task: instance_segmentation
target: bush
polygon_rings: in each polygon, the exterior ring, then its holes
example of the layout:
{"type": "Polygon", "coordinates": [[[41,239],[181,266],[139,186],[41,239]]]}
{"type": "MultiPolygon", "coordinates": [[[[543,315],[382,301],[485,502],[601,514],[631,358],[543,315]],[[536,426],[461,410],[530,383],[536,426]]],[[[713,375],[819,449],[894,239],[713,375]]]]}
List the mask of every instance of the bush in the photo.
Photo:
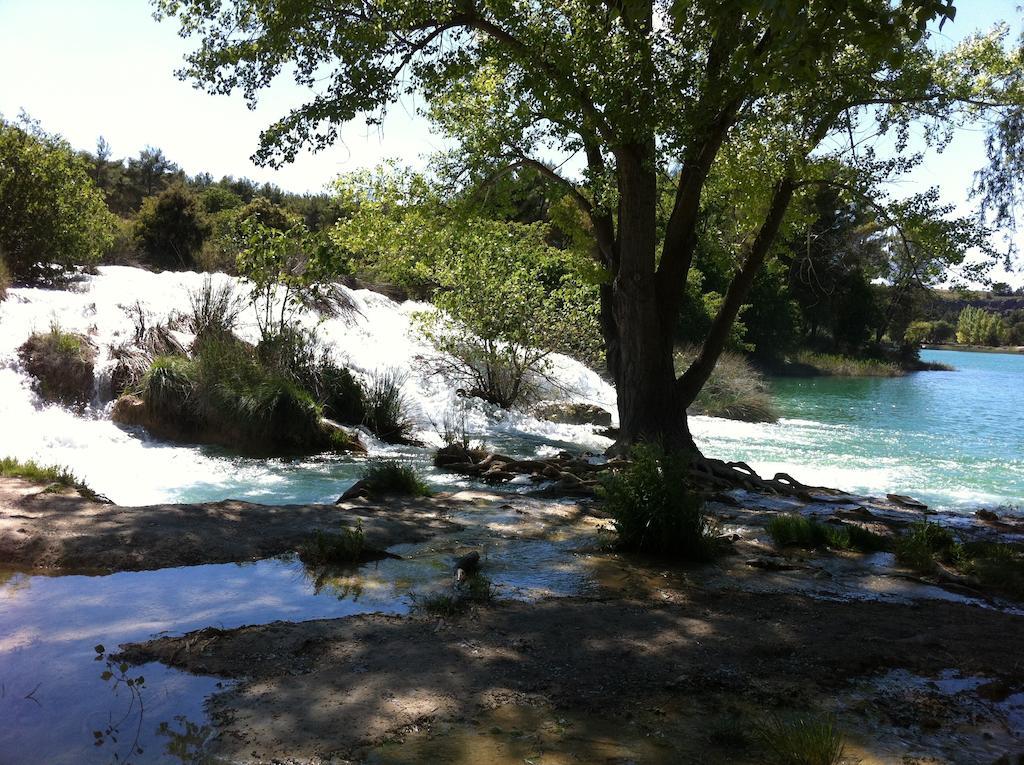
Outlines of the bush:
{"type": "Polygon", "coordinates": [[[613,519],[613,526],[618,536],[618,545],[622,548],[670,556],[686,561],[706,561],[714,558],[719,546],[715,528],[704,513],[705,500],[693,487],[689,474],[690,458],[680,454],[666,454],[660,449],[651,445],[641,445],[634,448],[629,466],[604,478],[600,487],[606,509],[613,519]]]}
{"type": "Polygon", "coordinates": [[[236,325],[243,306],[243,301],[237,294],[234,286],[228,281],[218,287],[214,285],[212,277],[206,276],[200,289],[189,291],[190,312],[185,315],[185,324],[188,330],[196,336],[197,341],[206,336],[222,337],[231,335],[236,325]]]}
{"type": "MultiPolygon", "coordinates": [[[[751,422],[777,422],[778,414],[766,382],[745,357],[738,353],[726,351],[721,354],[708,380],[702,388],[691,408],[691,413],[751,422]]],[[[691,347],[677,351],[674,356],[677,375],[682,374],[696,355],[696,349],[691,347]]]]}
{"type": "Polygon", "coordinates": [[[0,476],[20,478],[29,482],[49,486],[55,486],[75,489],[82,497],[95,500],[102,499],[99,495],[78,478],[66,467],[53,465],[49,466],[42,465],[32,460],[22,461],[9,457],[0,458],[0,476]]]}
{"type": "Polygon", "coordinates": [[[92,398],[95,380],[94,373],[95,350],[86,337],[62,331],[58,324],[53,323],[48,333],[34,333],[18,349],[19,357],[28,373],[35,378],[35,388],[43,399],[80,409],[87,405],[92,398]]]}
{"type": "Polygon", "coordinates": [[[0,118],[0,226],[0,249],[11,276],[19,280],[58,280],[77,266],[89,266],[97,262],[113,241],[114,217],[108,210],[102,193],[89,176],[85,162],[61,137],[45,133],[37,124],[24,117],[17,125],[0,118]]]}
{"type": "Polygon", "coordinates": [[[429,496],[431,491],[420,475],[412,466],[393,460],[384,460],[369,464],[365,470],[361,479],[363,484],[371,494],[379,495],[429,496]]]}
{"type": "Polygon", "coordinates": [[[408,403],[403,391],[407,377],[396,369],[384,369],[373,374],[370,386],[366,394],[366,412],[364,421],[367,427],[381,439],[391,443],[401,443],[407,441],[414,426],[407,413],[408,403]]]}
{"type": "Polygon", "coordinates": [[[837,765],[842,759],[844,748],[841,733],[837,730],[834,718],[785,720],[778,717],[771,717],[759,727],[758,737],[766,753],[766,761],[774,765],[837,765]]]}
{"type": "Polygon", "coordinates": [[[154,196],[148,197],[144,200],[135,223],[135,231],[142,253],[148,262],[157,267],[172,270],[188,270],[196,265],[196,256],[210,230],[194,192],[177,183],[154,196]]]}

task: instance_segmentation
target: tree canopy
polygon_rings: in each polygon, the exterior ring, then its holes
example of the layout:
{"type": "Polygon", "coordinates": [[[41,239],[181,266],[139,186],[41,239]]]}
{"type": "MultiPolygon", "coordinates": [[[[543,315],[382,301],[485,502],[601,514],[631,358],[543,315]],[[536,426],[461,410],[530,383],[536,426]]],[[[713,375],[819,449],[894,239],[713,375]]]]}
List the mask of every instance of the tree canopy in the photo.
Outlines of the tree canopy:
{"type": "Polygon", "coordinates": [[[75,266],[90,265],[97,262],[113,238],[113,216],[107,211],[102,195],[88,175],[86,165],[61,138],[44,132],[36,122],[24,117],[16,123],[0,119],[0,257],[15,279],[24,280],[58,278],[75,266]]]}
{"type": "Polygon", "coordinates": [[[622,443],[655,438],[671,448],[692,446],[684,411],[706,381],[765,262],[812,190],[825,184],[876,203],[885,228],[892,230],[893,279],[926,277],[933,264],[956,262],[985,236],[967,220],[950,219],[932,191],[904,201],[886,198],[881,185],[913,167],[918,158],[908,152],[909,133],[916,124],[933,146],[945,146],[956,127],[1024,102],[1020,50],[1009,49],[1006,28],[972,36],[947,53],[929,47],[930,31],[956,17],[952,0],[854,0],[810,3],[799,0],[610,0],[602,4],[570,0],[531,3],[514,0],[350,0],[335,2],[252,0],[158,0],[158,12],[179,18],[182,34],[200,38],[182,73],[215,94],[241,90],[250,102],[282,72],[311,89],[311,98],[265,130],[255,157],[269,163],[289,162],[303,146],[322,148],[337,139],[339,125],[365,114],[372,122],[405,93],[424,98],[430,119],[453,139],[454,148],[439,160],[437,173],[449,183],[480,187],[514,169],[530,167],[575,202],[585,219],[594,258],[607,275],[601,290],[601,320],[610,371],[617,384],[622,443]],[[672,344],[695,257],[711,231],[730,263],[731,278],[692,365],[678,379],[672,368],[672,344]],[[866,134],[887,133],[893,150],[885,156],[858,139],[866,134]]]}

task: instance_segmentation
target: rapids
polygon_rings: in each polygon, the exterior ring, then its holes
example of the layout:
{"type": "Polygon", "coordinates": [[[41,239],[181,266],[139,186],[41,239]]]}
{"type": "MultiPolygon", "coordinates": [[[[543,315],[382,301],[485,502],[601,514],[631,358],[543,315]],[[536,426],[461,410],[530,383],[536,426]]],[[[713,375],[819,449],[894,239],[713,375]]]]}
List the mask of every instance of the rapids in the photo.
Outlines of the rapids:
{"type": "MultiPolygon", "coordinates": [[[[331,501],[359,476],[361,460],[335,455],[293,460],[246,459],[216,448],[174,445],[119,428],[109,420],[110,403],[99,396],[112,365],[109,349],[133,333],[131,313],[140,307],[151,324],[189,308],[189,292],[202,286],[203,273],[158,273],[110,265],[65,290],[15,288],[0,306],[0,455],[67,465],[98,491],[123,504],[214,500],[229,497],[276,503],[331,501]],[[83,415],[40,403],[17,359],[17,348],[34,331],[46,331],[54,321],[67,331],[88,332],[99,349],[97,396],[83,415]]],[[[979,506],[1019,505],[1024,495],[1024,357],[927,351],[932,359],[953,362],[959,372],[921,373],[891,380],[816,379],[772,381],[783,416],[776,424],[752,424],[707,417],[691,418],[698,445],[710,456],[745,460],[764,475],[784,470],[804,482],[866,493],[909,492],[940,508],[969,511],[979,506]]],[[[408,377],[405,389],[419,441],[439,445],[441,424],[452,411],[465,411],[467,433],[490,447],[525,457],[553,453],[564,448],[602,452],[611,442],[587,426],[559,425],[457,396],[453,380],[429,374],[430,346],[415,332],[414,316],[432,306],[411,301],[399,304],[375,292],[340,288],[354,309],[333,319],[308,312],[300,317],[338,357],[364,378],[379,370],[392,369],[408,377]]],[[[551,397],[596,404],[615,414],[615,390],[596,373],[568,357],[554,355],[551,397]]],[[[439,490],[464,487],[464,479],[439,473],[430,466],[430,449],[389,446],[364,435],[372,453],[413,460],[439,490]]],[[[259,338],[254,310],[242,313],[238,333],[250,342],[259,338]]],[[[218,284],[233,279],[216,274],[218,284]]]]}

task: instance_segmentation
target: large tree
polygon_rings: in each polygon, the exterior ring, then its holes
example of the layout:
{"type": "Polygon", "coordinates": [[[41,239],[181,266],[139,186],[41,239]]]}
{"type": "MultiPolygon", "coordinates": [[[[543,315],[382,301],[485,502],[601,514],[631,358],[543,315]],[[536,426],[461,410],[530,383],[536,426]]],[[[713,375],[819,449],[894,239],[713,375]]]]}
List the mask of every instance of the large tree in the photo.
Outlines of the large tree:
{"type": "Polygon", "coordinates": [[[601,292],[601,315],[609,368],[617,385],[622,444],[653,438],[672,448],[692,448],[685,412],[712,371],[753,282],[774,245],[793,198],[815,184],[839,182],[861,194],[906,167],[906,129],[916,119],[927,125],[927,137],[942,144],[950,127],[1003,103],[1020,101],[1019,85],[1006,75],[1021,59],[1005,51],[1005,32],[972,38],[949,54],[935,54],[928,46],[929,28],[954,17],[952,0],[549,0],[157,0],[161,12],[179,18],[183,34],[201,38],[182,73],[216,94],[241,89],[250,102],[284,70],[311,89],[313,97],[264,131],[256,158],[271,163],[290,161],[302,147],[323,148],[337,139],[339,125],[368,113],[372,122],[405,93],[424,98],[434,122],[456,140],[448,165],[453,177],[478,182],[515,168],[532,167],[573,198],[588,219],[596,257],[608,276],[601,292]],[[688,278],[707,217],[705,205],[714,184],[733,193],[733,277],[693,364],[678,378],[672,369],[672,342],[688,278]],[[869,123],[890,132],[895,156],[887,160],[857,146],[869,123]],[[672,184],[670,204],[662,209],[664,183],[672,184]]]}

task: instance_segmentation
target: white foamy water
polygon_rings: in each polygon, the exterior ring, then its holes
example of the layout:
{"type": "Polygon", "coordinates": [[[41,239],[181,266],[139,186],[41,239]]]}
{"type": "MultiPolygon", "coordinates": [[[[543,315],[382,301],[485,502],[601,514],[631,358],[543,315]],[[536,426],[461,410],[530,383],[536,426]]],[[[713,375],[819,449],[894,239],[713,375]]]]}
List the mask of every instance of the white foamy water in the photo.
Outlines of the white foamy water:
{"type": "MultiPolygon", "coordinates": [[[[240,497],[268,501],[332,501],[359,472],[352,459],[328,455],[296,461],[246,459],[213,448],[173,445],[120,429],[108,419],[111,403],[96,399],[82,415],[39,401],[17,359],[17,348],[34,332],[46,332],[55,321],[63,330],[87,334],[98,348],[97,373],[101,379],[111,368],[110,348],[132,337],[135,328],[130,315],[138,302],[151,325],[189,308],[189,292],[202,286],[205,274],[168,272],[157,274],[128,267],[104,267],[71,290],[13,289],[0,305],[0,454],[69,466],[92,486],[121,504],[240,497]]],[[[340,288],[356,310],[328,320],[310,312],[299,316],[352,371],[366,379],[375,372],[392,369],[408,377],[404,390],[416,428],[415,437],[429,444],[441,443],[437,430],[450,410],[464,410],[467,430],[491,445],[525,454],[571,446],[601,451],[610,443],[587,427],[555,424],[457,396],[457,382],[432,374],[423,360],[434,352],[411,326],[415,313],[433,310],[429,304],[413,302],[399,304],[371,291],[340,288]]],[[[550,393],[614,410],[615,390],[591,370],[567,357],[555,356],[552,361],[558,388],[550,393]]],[[[236,334],[253,343],[260,337],[254,309],[248,308],[242,313],[236,334]]],[[[372,453],[407,455],[427,462],[426,451],[384,445],[366,435],[372,453]]],[[[236,282],[232,277],[217,274],[214,283],[236,282]]]]}

